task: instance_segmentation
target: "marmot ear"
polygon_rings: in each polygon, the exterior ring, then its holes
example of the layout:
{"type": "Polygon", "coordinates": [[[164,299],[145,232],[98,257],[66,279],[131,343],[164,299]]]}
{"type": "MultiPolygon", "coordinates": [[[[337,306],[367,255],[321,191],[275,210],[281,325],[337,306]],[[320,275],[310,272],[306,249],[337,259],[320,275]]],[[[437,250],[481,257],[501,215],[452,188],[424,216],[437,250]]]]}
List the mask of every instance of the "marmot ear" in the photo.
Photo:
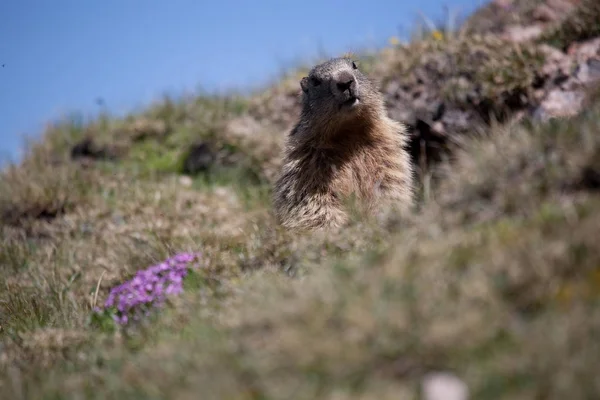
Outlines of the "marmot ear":
{"type": "Polygon", "coordinates": [[[303,77],[300,81],[300,85],[302,89],[303,92],[308,92],[308,77],[303,77]]]}

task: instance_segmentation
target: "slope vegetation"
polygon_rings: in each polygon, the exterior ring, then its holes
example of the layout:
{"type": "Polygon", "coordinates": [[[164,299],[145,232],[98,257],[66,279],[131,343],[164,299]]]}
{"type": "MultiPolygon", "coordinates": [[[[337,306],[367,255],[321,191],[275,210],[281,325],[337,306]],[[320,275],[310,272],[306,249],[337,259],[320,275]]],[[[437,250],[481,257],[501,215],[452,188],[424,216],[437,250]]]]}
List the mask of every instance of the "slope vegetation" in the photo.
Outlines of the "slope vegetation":
{"type": "Polygon", "coordinates": [[[307,399],[423,399],[427,378],[440,371],[460,378],[473,399],[594,399],[599,395],[600,343],[600,92],[594,85],[600,78],[599,9],[594,1],[580,1],[555,20],[535,20],[536,11],[528,6],[511,24],[540,24],[539,36],[516,39],[505,33],[506,20],[491,21],[495,32],[483,36],[476,28],[492,17],[483,8],[458,32],[435,32],[405,45],[396,45],[361,59],[361,67],[381,81],[391,115],[411,125],[413,161],[419,166],[420,204],[414,215],[402,219],[390,212],[384,221],[353,220],[348,229],[328,235],[286,232],[274,223],[269,198],[283,137],[298,112],[298,69],[273,86],[251,96],[165,98],[141,113],[118,119],[105,115],[89,121],[71,118],[48,128],[41,140],[32,143],[24,160],[0,173],[0,391],[6,398],[307,399]],[[147,317],[125,326],[116,324],[110,314],[94,312],[104,305],[112,289],[149,266],[184,252],[199,253],[198,267],[184,277],[183,291],[147,317]]]}

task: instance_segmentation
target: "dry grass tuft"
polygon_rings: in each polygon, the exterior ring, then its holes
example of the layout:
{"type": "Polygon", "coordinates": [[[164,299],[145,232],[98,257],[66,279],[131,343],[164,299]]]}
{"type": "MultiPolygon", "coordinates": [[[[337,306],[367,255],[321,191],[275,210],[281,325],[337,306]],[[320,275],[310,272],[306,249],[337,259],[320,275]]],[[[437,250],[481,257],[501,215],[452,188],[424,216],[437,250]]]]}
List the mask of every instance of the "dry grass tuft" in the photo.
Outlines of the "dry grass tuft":
{"type": "Polygon", "coordinates": [[[444,183],[437,198],[442,208],[457,211],[449,214],[453,225],[494,220],[511,216],[530,216],[539,209],[541,203],[550,198],[565,199],[588,195],[599,188],[592,177],[599,171],[600,139],[597,134],[600,127],[597,117],[599,111],[597,102],[593,108],[579,116],[578,123],[566,123],[562,121],[552,121],[547,124],[530,128],[520,125],[503,128],[504,132],[500,131],[470,142],[461,150],[457,167],[462,170],[459,175],[450,170],[444,172],[444,183]],[[495,174],[501,174],[505,179],[496,179],[495,174]]]}
{"type": "Polygon", "coordinates": [[[94,172],[86,170],[75,164],[61,162],[52,160],[49,155],[40,152],[32,155],[20,165],[10,165],[4,170],[0,172],[0,225],[20,225],[33,220],[50,220],[71,211],[76,207],[85,202],[87,193],[94,185],[94,172]]]}

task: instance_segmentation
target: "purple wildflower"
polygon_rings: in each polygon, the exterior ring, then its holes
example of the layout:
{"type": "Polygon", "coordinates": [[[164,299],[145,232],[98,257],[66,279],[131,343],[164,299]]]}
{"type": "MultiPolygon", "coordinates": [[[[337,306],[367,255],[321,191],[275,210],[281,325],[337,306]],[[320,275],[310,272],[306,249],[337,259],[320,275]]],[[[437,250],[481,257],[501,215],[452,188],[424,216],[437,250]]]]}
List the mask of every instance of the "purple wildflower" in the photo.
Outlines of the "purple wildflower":
{"type": "Polygon", "coordinates": [[[145,315],[149,315],[151,309],[162,306],[168,296],[183,293],[183,280],[189,269],[197,266],[193,262],[198,260],[200,255],[196,253],[180,253],[158,264],[137,272],[133,278],[113,288],[110,292],[104,305],[105,308],[115,308],[119,311],[113,317],[118,324],[124,325],[133,320],[137,321],[145,315]]]}

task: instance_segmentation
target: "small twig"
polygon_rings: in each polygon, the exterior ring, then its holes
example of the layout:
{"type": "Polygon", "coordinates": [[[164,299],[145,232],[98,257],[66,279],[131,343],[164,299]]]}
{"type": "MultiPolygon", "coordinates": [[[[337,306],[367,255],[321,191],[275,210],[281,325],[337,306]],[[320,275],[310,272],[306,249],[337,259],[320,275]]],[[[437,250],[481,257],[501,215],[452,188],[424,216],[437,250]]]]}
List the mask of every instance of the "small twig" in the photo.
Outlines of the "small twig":
{"type": "Polygon", "coordinates": [[[96,289],[94,295],[92,303],[92,309],[94,309],[96,305],[99,291],[99,288],[102,281],[103,277],[106,272],[106,270],[104,270],[101,275],[97,283],[96,289]]]}

